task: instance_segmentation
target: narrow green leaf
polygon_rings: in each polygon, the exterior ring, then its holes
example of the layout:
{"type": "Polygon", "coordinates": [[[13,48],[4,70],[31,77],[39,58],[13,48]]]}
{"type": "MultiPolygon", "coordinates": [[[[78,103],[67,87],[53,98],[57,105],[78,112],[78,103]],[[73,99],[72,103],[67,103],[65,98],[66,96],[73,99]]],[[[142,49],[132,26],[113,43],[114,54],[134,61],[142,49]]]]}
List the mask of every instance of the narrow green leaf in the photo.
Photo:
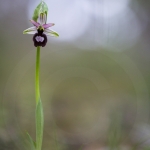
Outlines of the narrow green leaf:
{"type": "Polygon", "coordinates": [[[40,13],[45,13],[47,17],[48,9],[48,7],[46,3],[43,1],[35,8],[32,19],[37,22],[37,20],[39,16],[40,13]]]}
{"type": "Polygon", "coordinates": [[[36,107],[36,150],[41,150],[42,145],[43,133],[44,120],[43,113],[42,103],[40,99],[39,99],[38,103],[36,107]]]}
{"type": "Polygon", "coordinates": [[[36,144],[35,143],[29,134],[30,133],[26,133],[28,138],[30,149],[31,150],[36,150],[36,144]]]}

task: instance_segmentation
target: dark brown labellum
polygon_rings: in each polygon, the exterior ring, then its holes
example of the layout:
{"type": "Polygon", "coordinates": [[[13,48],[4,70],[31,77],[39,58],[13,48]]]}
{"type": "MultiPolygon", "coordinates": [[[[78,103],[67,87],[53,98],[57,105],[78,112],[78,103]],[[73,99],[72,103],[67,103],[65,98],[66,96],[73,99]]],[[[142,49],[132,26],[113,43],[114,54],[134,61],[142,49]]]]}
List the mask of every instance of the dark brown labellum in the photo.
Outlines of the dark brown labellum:
{"type": "Polygon", "coordinates": [[[34,45],[35,47],[40,46],[44,47],[46,45],[47,41],[47,37],[43,32],[43,30],[38,30],[37,29],[38,33],[35,33],[33,37],[34,45]]]}

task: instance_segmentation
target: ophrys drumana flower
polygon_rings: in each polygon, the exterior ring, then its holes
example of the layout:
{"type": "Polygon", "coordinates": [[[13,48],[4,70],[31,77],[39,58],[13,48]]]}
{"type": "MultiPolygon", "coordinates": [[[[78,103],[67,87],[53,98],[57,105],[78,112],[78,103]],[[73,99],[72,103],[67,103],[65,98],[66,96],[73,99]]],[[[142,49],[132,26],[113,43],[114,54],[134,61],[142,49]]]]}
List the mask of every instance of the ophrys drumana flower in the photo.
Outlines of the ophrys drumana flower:
{"type": "Polygon", "coordinates": [[[40,13],[39,17],[38,21],[39,19],[39,22],[33,21],[35,20],[30,20],[31,22],[34,26],[27,29],[23,31],[23,34],[34,34],[33,39],[34,45],[35,47],[40,46],[44,47],[46,45],[47,41],[47,35],[48,35],[52,36],[57,37],[59,36],[57,32],[53,31],[52,29],[48,29],[48,28],[53,26],[56,24],[52,23],[48,23],[48,24],[46,23],[47,17],[45,13],[40,13]]]}
{"type": "Polygon", "coordinates": [[[35,89],[36,107],[35,115],[36,127],[36,141],[33,141],[32,137],[27,133],[29,144],[29,150],[41,150],[42,148],[43,135],[44,123],[44,118],[42,102],[40,95],[40,78],[39,80],[40,74],[40,52],[41,46],[43,47],[46,45],[47,41],[47,35],[58,37],[60,35],[54,31],[50,29],[47,29],[55,25],[53,24],[55,23],[45,23],[47,22],[48,8],[47,4],[43,1],[45,0],[41,0],[41,1],[37,7],[35,9],[32,18],[32,20],[30,20],[33,25],[33,27],[31,27],[23,31],[23,34],[34,34],[33,39],[33,40],[35,47],[37,47],[36,55],[36,59],[35,76],[35,89]]]}

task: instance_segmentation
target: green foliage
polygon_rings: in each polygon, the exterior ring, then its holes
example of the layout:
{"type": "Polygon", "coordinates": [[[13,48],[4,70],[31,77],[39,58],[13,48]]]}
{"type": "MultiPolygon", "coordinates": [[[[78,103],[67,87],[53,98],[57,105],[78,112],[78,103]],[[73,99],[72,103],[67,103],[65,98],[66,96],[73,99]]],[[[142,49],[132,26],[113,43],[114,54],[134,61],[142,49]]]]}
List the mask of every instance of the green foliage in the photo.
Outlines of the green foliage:
{"type": "Polygon", "coordinates": [[[36,145],[32,138],[29,134],[30,133],[26,133],[28,138],[29,145],[29,149],[32,150],[36,150],[36,145]]]}
{"type": "Polygon", "coordinates": [[[44,120],[43,113],[43,109],[41,99],[39,99],[39,100],[36,107],[36,150],[41,150],[42,145],[43,133],[44,120]]]}
{"type": "Polygon", "coordinates": [[[43,13],[47,14],[46,15],[47,18],[48,8],[47,4],[43,1],[35,8],[32,18],[32,19],[37,22],[37,20],[39,16],[39,14],[43,13]]]}

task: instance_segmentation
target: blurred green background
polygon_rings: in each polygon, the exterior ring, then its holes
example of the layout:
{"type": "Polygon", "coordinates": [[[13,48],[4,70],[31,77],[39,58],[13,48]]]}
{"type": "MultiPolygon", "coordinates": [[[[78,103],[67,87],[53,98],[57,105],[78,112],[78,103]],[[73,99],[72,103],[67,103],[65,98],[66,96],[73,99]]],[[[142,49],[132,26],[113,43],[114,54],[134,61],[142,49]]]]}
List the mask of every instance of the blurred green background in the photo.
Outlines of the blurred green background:
{"type": "MultiPolygon", "coordinates": [[[[49,16],[48,21],[56,24],[54,28],[60,35],[59,39],[50,37],[46,47],[42,48],[41,53],[41,71],[40,75],[41,97],[43,102],[45,121],[44,129],[43,150],[106,150],[110,149],[133,150],[148,150],[150,146],[150,102],[149,98],[150,82],[150,71],[149,67],[150,59],[150,1],[134,0],[96,0],[91,1],[87,0],[78,1],[58,0],[48,0],[47,3],[49,7],[49,16]]],[[[35,140],[35,81],[34,77],[35,73],[35,61],[36,51],[32,41],[32,35],[23,35],[22,31],[31,26],[29,22],[32,16],[33,10],[40,1],[1,0],[0,11],[0,85],[0,150],[27,150],[25,134],[27,130],[35,140]]]]}

